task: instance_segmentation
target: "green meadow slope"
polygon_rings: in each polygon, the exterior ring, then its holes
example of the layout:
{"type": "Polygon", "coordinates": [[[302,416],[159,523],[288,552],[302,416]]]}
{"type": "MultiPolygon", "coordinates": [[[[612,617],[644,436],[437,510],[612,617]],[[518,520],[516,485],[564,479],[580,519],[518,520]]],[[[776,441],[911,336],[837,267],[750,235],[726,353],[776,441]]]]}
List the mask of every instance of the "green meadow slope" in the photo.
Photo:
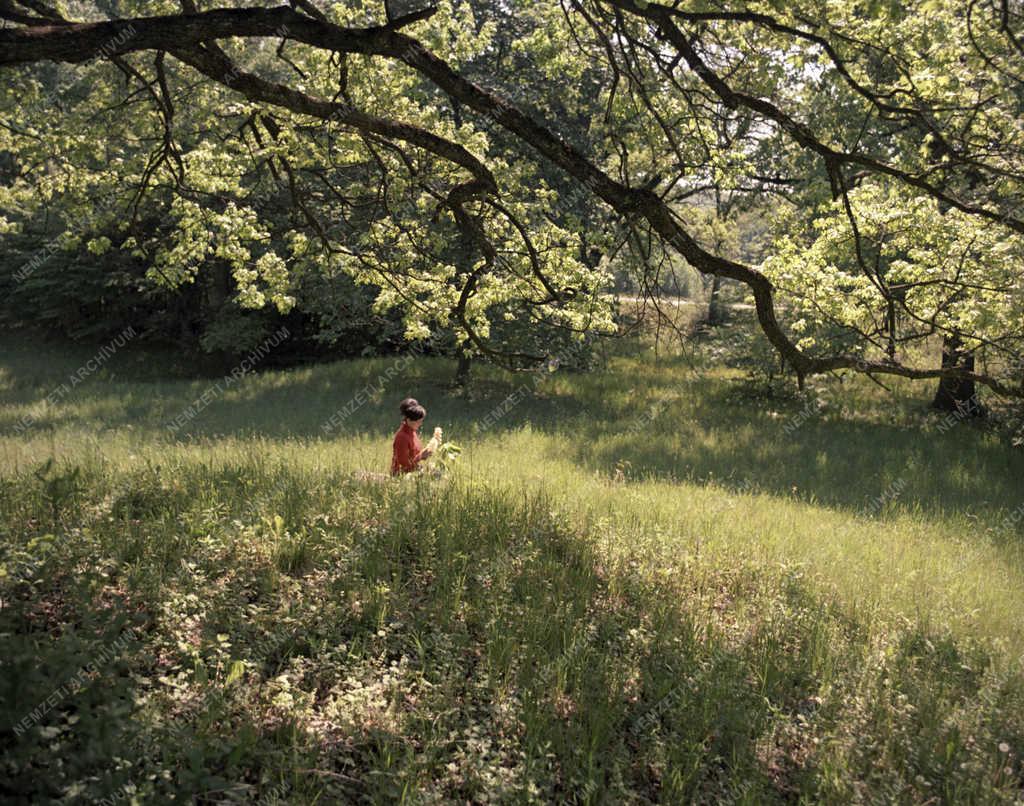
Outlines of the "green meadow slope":
{"type": "Polygon", "coordinates": [[[929,388],[903,384],[891,398],[867,382],[848,382],[822,405],[742,399],[727,374],[639,354],[613,358],[602,371],[533,377],[482,371],[468,392],[449,389],[450,363],[420,358],[395,374],[396,359],[382,358],[255,374],[238,381],[169,379],[167,356],[124,350],[62,395],[52,395],[94,352],[41,346],[6,335],[0,363],[0,610],[3,749],[0,796],[11,802],[110,802],[415,803],[636,802],[1015,803],[1024,797],[1024,456],[977,427],[944,428],[924,410],[929,388]],[[446,475],[383,482],[399,399],[411,393],[464,451],[446,475]]]}

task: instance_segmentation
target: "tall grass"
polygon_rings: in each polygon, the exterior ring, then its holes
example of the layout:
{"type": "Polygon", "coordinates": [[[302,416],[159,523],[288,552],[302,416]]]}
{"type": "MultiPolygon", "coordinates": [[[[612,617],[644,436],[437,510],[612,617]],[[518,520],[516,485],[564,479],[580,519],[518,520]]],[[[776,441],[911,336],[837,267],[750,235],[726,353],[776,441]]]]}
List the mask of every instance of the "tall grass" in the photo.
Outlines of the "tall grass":
{"type": "Polygon", "coordinates": [[[392,365],[388,358],[261,374],[226,388],[177,433],[166,426],[215,380],[139,380],[130,354],[50,408],[38,403],[82,358],[11,341],[0,363],[0,526],[6,574],[2,581],[4,797],[16,802],[118,800],[425,803],[458,802],[1014,802],[1022,794],[1024,567],[1020,551],[1021,457],[984,431],[963,426],[941,433],[922,407],[927,390],[907,384],[892,398],[856,383],[809,416],[804,401],[745,401],[727,373],[641,355],[615,357],[604,371],[525,379],[485,370],[466,394],[449,390],[450,364],[425,358],[327,434],[320,426],[392,365]],[[398,399],[413,393],[466,452],[448,476],[378,482],[358,471],[385,469],[398,399]],[[525,382],[530,390],[500,418],[487,417],[525,382]],[[18,435],[9,433],[28,414],[33,424],[18,435]]]}

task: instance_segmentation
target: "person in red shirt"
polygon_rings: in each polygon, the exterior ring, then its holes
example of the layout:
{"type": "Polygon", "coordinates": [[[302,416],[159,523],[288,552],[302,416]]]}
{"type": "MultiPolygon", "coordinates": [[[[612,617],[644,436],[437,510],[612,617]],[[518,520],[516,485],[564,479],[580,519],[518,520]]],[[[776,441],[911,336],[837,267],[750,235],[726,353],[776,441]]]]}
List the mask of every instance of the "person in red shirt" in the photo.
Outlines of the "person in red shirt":
{"type": "Polygon", "coordinates": [[[439,427],[435,428],[433,438],[426,448],[422,447],[418,433],[426,415],[426,411],[414,398],[406,398],[400,405],[400,411],[403,417],[402,424],[395,435],[393,443],[393,453],[391,467],[391,475],[415,471],[420,462],[432,455],[436,446],[440,441],[443,430],[439,427]]]}

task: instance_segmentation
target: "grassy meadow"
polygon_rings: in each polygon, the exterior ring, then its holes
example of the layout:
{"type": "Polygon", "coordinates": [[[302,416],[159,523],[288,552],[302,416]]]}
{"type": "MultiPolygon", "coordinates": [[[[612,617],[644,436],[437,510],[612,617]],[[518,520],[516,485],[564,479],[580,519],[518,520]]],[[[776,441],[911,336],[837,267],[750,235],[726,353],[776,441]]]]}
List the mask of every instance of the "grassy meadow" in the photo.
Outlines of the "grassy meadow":
{"type": "Polygon", "coordinates": [[[53,403],[42,402],[96,352],[5,334],[0,352],[0,732],[0,800],[12,803],[908,803],[1019,803],[1024,797],[1024,454],[984,427],[947,427],[926,409],[932,386],[897,382],[889,394],[865,379],[824,379],[803,399],[746,398],[735,375],[702,358],[621,348],[594,372],[513,375],[479,366],[468,389],[453,389],[451,361],[419,357],[396,375],[392,357],[255,373],[233,383],[171,371],[172,358],[129,345],[53,403]],[[444,474],[384,481],[400,398],[416,396],[462,453],[444,474]]]}

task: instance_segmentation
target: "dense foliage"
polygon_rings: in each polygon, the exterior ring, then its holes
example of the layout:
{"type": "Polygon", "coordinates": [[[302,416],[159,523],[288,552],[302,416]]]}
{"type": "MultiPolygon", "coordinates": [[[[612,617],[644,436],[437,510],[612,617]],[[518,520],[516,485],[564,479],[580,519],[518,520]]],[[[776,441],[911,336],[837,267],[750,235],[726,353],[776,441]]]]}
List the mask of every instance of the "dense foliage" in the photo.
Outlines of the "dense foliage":
{"type": "MultiPolygon", "coordinates": [[[[921,0],[915,3],[675,4],[606,0],[503,4],[445,2],[403,15],[381,2],[218,10],[183,0],[181,8],[135,2],[108,9],[16,4],[6,11],[4,101],[11,122],[0,131],[5,231],[103,262],[116,251],[138,261],[148,283],[171,292],[208,275],[220,299],[239,309],[306,310],[322,323],[325,311],[301,291],[340,279],[372,288],[374,313],[394,312],[408,340],[447,330],[460,351],[522,366],[545,357],[522,333],[607,334],[615,324],[604,291],[617,275],[645,294],[662,290],[684,260],[706,275],[745,283],[769,341],[799,376],[841,369],[981,381],[1002,394],[1018,395],[1024,319],[1020,274],[1022,177],[1021,13],[1016,3],[921,0]],[[690,211],[695,206],[727,222],[738,211],[758,211],[769,219],[768,259],[729,252],[690,211]],[[916,345],[937,338],[984,357],[983,366],[922,364],[916,345]],[[68,21],[125,20],[88,27],[68,21]],[[91,64],[56,68],[47,59],[91,64]]],[[[328,336],[339,320],[326,312],[328,336]]]]}

